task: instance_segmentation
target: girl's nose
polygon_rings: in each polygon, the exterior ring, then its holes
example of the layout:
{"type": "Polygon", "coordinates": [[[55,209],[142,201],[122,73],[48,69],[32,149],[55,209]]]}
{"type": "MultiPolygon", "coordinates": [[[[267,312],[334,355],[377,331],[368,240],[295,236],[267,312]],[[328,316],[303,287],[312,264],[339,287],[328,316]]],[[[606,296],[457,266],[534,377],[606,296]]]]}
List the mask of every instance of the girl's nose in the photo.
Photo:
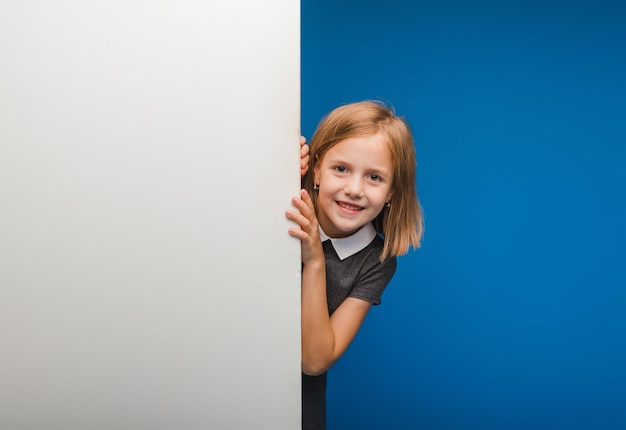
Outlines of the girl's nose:
{"type": "Polygon", "coordinates": [[[354,177],[353,179],[347,182],[343,192],[348,196],[356,198],[359,198],[363,196],[363,189],[362,182],[354,177]]]}

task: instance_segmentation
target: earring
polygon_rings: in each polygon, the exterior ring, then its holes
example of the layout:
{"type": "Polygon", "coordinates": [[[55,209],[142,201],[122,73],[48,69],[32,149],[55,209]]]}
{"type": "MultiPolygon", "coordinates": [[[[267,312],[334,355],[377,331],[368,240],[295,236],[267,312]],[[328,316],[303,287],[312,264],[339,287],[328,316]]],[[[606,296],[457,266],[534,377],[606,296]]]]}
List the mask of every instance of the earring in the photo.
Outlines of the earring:
{"type": "Polygon", "coordinates": [[[319,184],[314,184],[314,188],[312,189],[316,190],[319,190],[319,184]]]}
{"type": "Polygon", "coordinates": [[[391,204],[391,201],[389,201],[385,203],[385,206],[388,208],[390,208],[391,204]]]}

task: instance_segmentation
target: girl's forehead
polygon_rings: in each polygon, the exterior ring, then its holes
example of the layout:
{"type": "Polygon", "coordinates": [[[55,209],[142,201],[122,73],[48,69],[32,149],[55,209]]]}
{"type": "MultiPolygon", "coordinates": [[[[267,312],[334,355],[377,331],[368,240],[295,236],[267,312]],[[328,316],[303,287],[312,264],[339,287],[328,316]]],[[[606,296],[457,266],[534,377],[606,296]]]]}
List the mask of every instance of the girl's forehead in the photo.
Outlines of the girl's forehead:
{"type": "Polygon", "coordinates": [[[379,134],[374,135],[360,136],[348,138],[338,142],[326,151],[321,160],[330,162],[334,161],[353,162],[367,165],[381,169],[388,170],[393,168],[392,156],[388,141],[383,135],[379,134]]]}
{"type": "Polygon", "coordinates": [[[334,143],[326,152],[342,153],[347,152],[354,152],[368,150],[379,152],[390,153],[390,146],[387,138],[381,133],[350,137],[334,143]]]}

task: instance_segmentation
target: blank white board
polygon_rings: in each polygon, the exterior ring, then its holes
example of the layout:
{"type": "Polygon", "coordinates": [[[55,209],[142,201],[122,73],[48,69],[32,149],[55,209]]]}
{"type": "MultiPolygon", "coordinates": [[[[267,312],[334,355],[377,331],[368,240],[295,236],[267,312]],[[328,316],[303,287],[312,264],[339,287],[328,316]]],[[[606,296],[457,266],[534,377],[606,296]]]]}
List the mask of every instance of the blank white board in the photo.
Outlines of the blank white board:
{"type": "Polygon", "coordinates": [[[216,1],[172,0],[144,1],[25,0],[0,2],[0,413],[0,429],[294,429],[300,426],[300,275],[299,244],[286,233],[289,225],[283,214],[299,187],[299,2],[291,0],[261,2],[254,0],[216,1]]]}

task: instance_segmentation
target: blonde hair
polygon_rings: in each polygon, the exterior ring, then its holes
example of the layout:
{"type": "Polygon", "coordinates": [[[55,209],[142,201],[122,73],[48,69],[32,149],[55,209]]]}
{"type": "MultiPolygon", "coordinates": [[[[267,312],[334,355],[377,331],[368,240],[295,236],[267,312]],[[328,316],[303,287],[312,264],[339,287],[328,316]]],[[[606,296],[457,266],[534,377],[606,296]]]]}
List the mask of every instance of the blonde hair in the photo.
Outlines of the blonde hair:
{"type": "Polygon", "coordinates": [[[387,257],[407,254],[409,247],[418,248],[423,234],[423,222],[422,213],[417,194],[416,179],[416,157],[413,137],[409,126],[405,119],[396,115],[392,108],[379,101],[362,101],[341,106],[328,113],[320,122],[310,142],[310,164],[309,169],[303,180],[303,185],[312,198],[317,209],[317,194],[314,190],[314,172],[317,164],[328,150],[345,139],[380,134],[385,137],[391,154],[393,169],[391,190],[392,200],[389,207],[385,207],[373,222],[374,226],[379,234],[384,237],[384,247],[379,260],[384,261],[387,257]]]}

